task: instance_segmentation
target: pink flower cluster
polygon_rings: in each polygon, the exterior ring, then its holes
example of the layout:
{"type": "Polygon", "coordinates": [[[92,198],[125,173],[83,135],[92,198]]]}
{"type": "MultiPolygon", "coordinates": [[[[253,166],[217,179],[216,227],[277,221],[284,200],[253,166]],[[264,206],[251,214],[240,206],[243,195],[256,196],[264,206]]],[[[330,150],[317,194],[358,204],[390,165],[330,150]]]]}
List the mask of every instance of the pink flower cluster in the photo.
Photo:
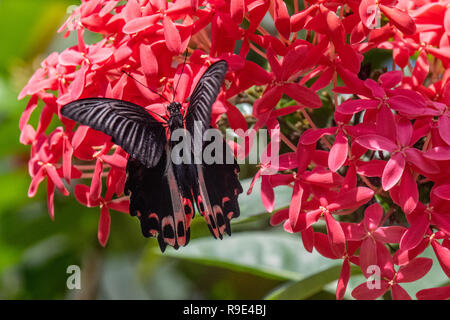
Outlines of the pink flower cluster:
{"type": "MultiPolygon", "coordinates": [[[[66,184],[81,179],[89,184],[77,184],[73,192],[79,202],[90,207],[101,207],[98,239],[103,246],[108,240],[110,222],[109,209],[128,212],[128,199],[123,196],[127,154],[105,135],[61,117],[60,106],[77,99],[91,97],[107,97],[131,101],[164,115],[164,100],[122,72],[126,71],[136,80],[168,97],[172,95],[175,79],[180,79],[175,99],[184,103],[200,76],[212,62],[225,58],[229,65],[226,84],[213,108],[212,125],[225,113],[231,128],[248,130],[248,121],[233,103],[255,85],[265,89],[253,104],[254,129],[268,127],[272,143],[285,144],[293,151],[281,155],[276,167],[263,159],[255,179],[261,178],[261,198],[267,210],[273,211],[277,185],[289,185],[293,190],[290,207],[274,213],[271,220],[272,225],[283,223],[286,231],[301,234],[303,245],[309,252],[314,249],[327,258],[344,260],[337,288],[337,298],[343,298],[350,275],[350,264],[358,265],[368,278],[370,266],[377,266],[381,272],[380,287],[371,290],[364,282],[351,293],[356,299],[375,299],[391,289],[393,299],[411,299],[401,284],[422,278],[431,269],[432,259],[417,257],[430,245],[445,275],[450,276],[450,74],[445,68],[450,65],[450,1],[366,0],[305,1],[302,11],[297,0],[291,9],[281,0],[130,0],[126,2],[113,0],[83,0],[60,29],[67,35],[75,31],[79,44],[46,58],[18,97],[32,96],[20,120],[21,142],[31,146],[29,169],[32,180],[28,195],[34,196],[40,183],[46,180],[50,216],[54,216],[53,196],[55,188],[65,195],[69,194],[66,184]],[[392,54],[392,71],[362,75],[363,53],[382,48],[392,54]],[[334,114],[332,126],[318,129],[310,112],[324,105],[316,91],[332,87],[334,114]],[[311,128],[302,133],[296,145],[283,134],[279,119],[294,113],[304,117],[311,128]],[[92,45],[84,42],[86,30],[102,35],[102,39],[92,45]],[[266,69],[247,59],[249,53],[259,55],[269,63],[266,69]],[[39,122],[36,128],[28,123],[31,113],[42,104],[39,122]],[[274,32],[269,32],[261,22],[266,15],[274,20],[274,32]],[[318,232],[315,226],[320,219],[326,223],[326,233],[318,232]],[[188,49],[189,61],[182,72],[183,54],[188,49]],[[279,101],[287,97],[294,102],[282,108],[279,101]],[[48,134],[49,125],[56,120],[61,125],[48,134]],[[263,175],[268,167],[279,172],[274,175],[263,175]],[[107,185],[102,193],[102,182],[107,185]]],[[[422,289],[416,296],[420,299],[449,299],[450,287],[422,289]]]]}

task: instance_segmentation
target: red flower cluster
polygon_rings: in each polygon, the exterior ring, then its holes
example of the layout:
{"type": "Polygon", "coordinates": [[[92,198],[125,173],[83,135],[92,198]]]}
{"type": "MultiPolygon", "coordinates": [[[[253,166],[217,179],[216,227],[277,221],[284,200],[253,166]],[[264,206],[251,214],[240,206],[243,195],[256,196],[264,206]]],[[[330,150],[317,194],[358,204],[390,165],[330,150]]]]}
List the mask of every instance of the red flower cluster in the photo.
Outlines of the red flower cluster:
{"type": "MultiPolygon", "coordinates": [[[[284,143],[293,150],[281,156],[276,175],[263,175],[265,169],[275,167],[264,160],[256,177],[262,179],[261,197],[268,211],[273,211],[277,185],[288,185],[294,188],[290,208],[275,212],[271,221],[274,225],[284,222],[285,231],[301,233],[304,246],[309,252],[315,249],[325,257],[344,260],[336,297],[342,300],[350,275],[350,263],[360,266],[366,277],[373,266],[380,269],[380,287],[371,290],[364,282],[351,293],[358,299],[374,299],[391,290],[394,299],[411,299],[399,283],[416,281],[431,269],[432,259],[418,257],[430,244],[445,274],[450,277],[450,73],[444,69],[450,64],[449,1],[370,0],[304,1],[304,10],[300,9],[297,0],[291,9],[281,0],[180,0],[169,2],[162,0],[91,0],[82,2],[62,27],[60,31],[77,32],[78,45],[50,55],[32,77],[18,98],[32,96],[20,121],[21,142],[31,145],[30,173],[32,180],[28,195],[33,196],[40,183],[46,178],[50,216],[54,216],[53,201],[54,189],[69,194],[64,182],[82,178],[89,181],[88,185],[77,184],[74,192],[78,201],[87,206],[100,206],[99,241],[105,246],[109,233],[109,209],[128,212],[128,200],[123,195],[127,154],[112,143],[107,136],[82,126],[60,116],[60,106],[77,99],[88,97],[107,97],[131,101],[158,113],[164,113],[162,98],[124,74],[122,69],[144,85],[171,98],[176,79],[180,79],[175,100],[185,101],[199,77],[209,64],[219,59],[226,59],[230,67],[226,78],[227,88],[221,92],[213,108],[213,125],[224,112],[232,129],[248,130],[248,122],[233,103],[252,86],[264,86],[264,91],[253,104],[254,130],[265,126],[271,131],[271,143],[284,143]],[[391,72],[362,76],[361,69],[363,54],[374,49],[391,50],[393,63],[391,72]],[[309,113],[323,104],[316,92],[328,86],[332,88],[335,109],[333,126],[318,129],[309,113]],[[302,134],[296,146],[281,132],[279,118],[295,113],[302,115],[312,128],[302,134]],[[40,101],[43,106],[38,127],[34,128],[27,122],[40,101]],[[86,30],[102,35],[102,41],[86,45],[84,38],[86,30]],[[257,54],[268,61],[268,70],[247,59],[249,53],[257,54]],[[273,20],[276,33],[267,31],[261,23],[267,13],[273,20]],[[55,115],[63,125],[47,134],[47,130],[55,115]],[[326,235],[313,229],[320,218],[326,222],[326,235]],[[282,108],[278,102],[286,96],[296,102],[282,108]],[[187,49],[190,54],[188,63],[182,70],[183,54],[187,49]],[[103,177],[108,188],[102,193],[103,177]],[[384,213],[381,204],[391,208],[384,213]],[[357,224],[358,215],[364,218],[357,224]]],[[[450,297],[449,287],[424,289],[416,294],[419,299],[450,297]]]]}

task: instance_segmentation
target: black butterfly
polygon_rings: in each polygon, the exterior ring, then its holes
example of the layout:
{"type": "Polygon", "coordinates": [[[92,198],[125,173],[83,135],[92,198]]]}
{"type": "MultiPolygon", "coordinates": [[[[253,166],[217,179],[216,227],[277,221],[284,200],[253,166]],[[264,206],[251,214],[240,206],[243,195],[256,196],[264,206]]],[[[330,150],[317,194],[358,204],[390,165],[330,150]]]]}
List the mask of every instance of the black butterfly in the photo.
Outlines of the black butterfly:
{"type": "MultiPolygon", "coordinates": [[[[216,238],[222,238],[224,231],[231,236],[230,220],[239,216],[238,195],[243,191],[238,179],[239,167],[237,163],[227,164],[186,163],[176,164],[171,160],[170,154],[175,143],[168,138],[174,130],[182,128],[194,136],[194,122],[200,123],[201,134],[210,127],[212,105],[216,99],[228,68],[227,62],[221,60],[211,65],[202,76],[191,95],[188,108],[184,115],[181,112],[181,103],[173,102],[167,106],[168,117],[157,119],[142,107],[126,101],[104,98],[91,98],[74,101],[62,107],[61,114],[68,118],[110,135],[113,142],[123,148],[129,155],[127,166],[127,178],[125,186],[125,194],[130,196],[130,214],[139,218],[143,235],[147,237],[157,237],[162,252],[169,245],[177,248],[188,244],[190,237],[190,223],[194,215],[194,203],[207,222],[212,235],[216,238]]],[[[232,152],[224,140],[224,158],[232,152]]],[[[203,143],[202,149],[207,148],[208,143],[203,143]]],[[[192,161],[194,154],[188,155],[192,161]]]]}

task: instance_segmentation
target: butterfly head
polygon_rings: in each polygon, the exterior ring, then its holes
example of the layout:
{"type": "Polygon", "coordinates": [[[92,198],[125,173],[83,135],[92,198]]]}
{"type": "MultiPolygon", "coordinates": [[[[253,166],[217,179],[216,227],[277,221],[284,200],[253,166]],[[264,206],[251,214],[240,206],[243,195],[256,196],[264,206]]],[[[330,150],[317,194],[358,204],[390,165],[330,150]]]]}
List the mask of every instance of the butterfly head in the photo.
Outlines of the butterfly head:
{"type": "Polygon", "coordinates": [[[172,116],[177,115],[182,113],[180,111],[182,107],[180,103],[178,102],[173,102],[169,104],[167,108],[168,111],[170,116],[172,116]]]}

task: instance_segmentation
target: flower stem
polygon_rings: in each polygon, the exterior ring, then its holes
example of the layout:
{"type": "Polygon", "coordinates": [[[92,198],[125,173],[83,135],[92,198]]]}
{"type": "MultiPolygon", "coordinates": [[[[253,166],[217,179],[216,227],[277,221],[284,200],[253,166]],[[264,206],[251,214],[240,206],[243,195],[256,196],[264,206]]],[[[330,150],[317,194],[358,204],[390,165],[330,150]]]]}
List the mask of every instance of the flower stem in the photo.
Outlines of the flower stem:
{"type": "Polygon", "coordinates": [[[296,146],[281,132],[280,133],[281,139],[292,151],[296,152],[297,150],[296,146]]]}

